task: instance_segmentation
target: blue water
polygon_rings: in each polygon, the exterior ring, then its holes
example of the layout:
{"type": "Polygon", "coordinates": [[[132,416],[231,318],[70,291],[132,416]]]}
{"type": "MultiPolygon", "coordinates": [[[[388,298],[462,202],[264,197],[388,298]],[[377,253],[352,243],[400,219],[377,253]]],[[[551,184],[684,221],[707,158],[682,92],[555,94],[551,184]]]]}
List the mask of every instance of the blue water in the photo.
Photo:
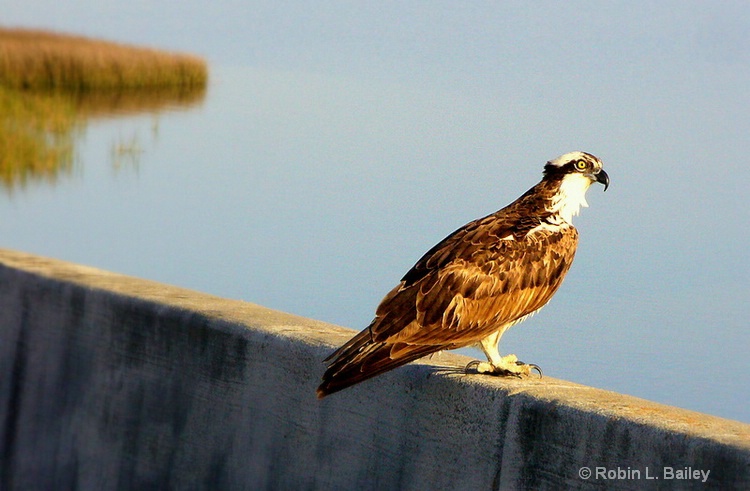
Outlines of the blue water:
{"type": "Polygon", "coordinates": [[[188,7],[78,3],[64,9],[52,1],[2,7],[5,25],[37,26],[204,54],[211,63],[211,84],[204,102],[195,107],[89,121],[77,140],[78,167],[55,184],[36,182],[0,196],[0,245],[244,300],[358,329],[368,324],[380,299],[429,247],[463,223],[503,207],[539,180],[544,161],[577,148],[600,156],[613,183],[605,194],[598,185],[589,191],[589,206],[576,221],[582,238],[575,263],[558,295],[538,315],[506,333],[500,349],[542,366],[548,375],[750,423],[747,304],[750,300],[749,207],[747,203],[750,120],[750,6],[705,8],[665,2],[643,9],[622,5],[609,12],[554,3],[485,9],[434,4],[364,8],[338,2],[296,9],[261,3],[246,7],[222,2],[188,7]],[[117,154],[122,145],[138,151],[117,154]]]}

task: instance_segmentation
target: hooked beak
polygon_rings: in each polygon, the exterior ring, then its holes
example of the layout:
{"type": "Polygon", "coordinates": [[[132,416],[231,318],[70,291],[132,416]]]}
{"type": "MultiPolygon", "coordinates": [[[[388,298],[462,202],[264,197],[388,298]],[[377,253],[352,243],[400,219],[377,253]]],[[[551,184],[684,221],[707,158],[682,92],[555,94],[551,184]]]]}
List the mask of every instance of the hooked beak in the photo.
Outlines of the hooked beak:
{"type": "Polygon", "coordinates": [[[596,181],[604,185],[604,191],[606,191],[609,185],[610,180],[608,174],[603,170],[601,170],[595,175],[596,181]]]}

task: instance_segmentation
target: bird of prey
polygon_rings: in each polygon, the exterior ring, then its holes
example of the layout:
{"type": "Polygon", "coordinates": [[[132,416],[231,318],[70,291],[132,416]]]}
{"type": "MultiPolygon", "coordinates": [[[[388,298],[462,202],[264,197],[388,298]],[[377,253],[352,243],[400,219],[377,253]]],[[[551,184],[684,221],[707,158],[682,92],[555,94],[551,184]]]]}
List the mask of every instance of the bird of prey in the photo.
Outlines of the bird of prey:
{"type": "Polygon", "coordinates": [[[509,205],[494,213],[466,224],[448,236],[423,255],[381,302],[372,323],[324,360],[329,364],[316,394],[321,398],[432,353],[474,345],[480,346],[489,361],[469,363],[480,373],[510,376],[528,376],[532,368],[541,371],[537,365],[521,363],[515,355],[499,356],[498,345],[501,337],[508,328],[539,311],[559,288],[572,263],[578,242],[578,233],[571,220],[587,203],[584,195],[591,184],[597,182],[609,187],[609,177],[598,158],[588,153],[577,151],[568,153],[546,163],[541,181],[509,205]]]}

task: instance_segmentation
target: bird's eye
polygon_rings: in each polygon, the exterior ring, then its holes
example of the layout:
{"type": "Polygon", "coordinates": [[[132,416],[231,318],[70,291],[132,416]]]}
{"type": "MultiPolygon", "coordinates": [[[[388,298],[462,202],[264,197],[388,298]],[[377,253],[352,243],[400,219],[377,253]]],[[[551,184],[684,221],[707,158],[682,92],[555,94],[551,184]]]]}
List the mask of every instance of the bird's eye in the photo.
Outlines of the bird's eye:
{"type": "Polygon", "coordinates": [[[583,160],[579,160],[574,163],[576,170],[585,170],[587,167],[587,162],[583,160]]]}

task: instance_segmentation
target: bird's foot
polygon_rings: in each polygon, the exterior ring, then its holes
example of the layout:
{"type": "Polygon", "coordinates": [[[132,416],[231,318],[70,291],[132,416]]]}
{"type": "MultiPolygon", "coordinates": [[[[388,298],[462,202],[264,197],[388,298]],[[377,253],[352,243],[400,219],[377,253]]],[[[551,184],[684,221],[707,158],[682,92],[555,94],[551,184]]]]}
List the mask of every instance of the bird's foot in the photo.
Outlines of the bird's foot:
{"type": "Polygon", "coordinates": [[[527,364],[518,360],[515,355],[508,355],[500,359],[502,363],[495,365],[489,362],[482,362],[475,360],[466,365],[465,370],[465,374],[474,371],[478,373],[500,376],[511,376],[519,378],[530,376],[532,370],[536,371],[542,379],[542,369],[537,364],[527,364]]]}

